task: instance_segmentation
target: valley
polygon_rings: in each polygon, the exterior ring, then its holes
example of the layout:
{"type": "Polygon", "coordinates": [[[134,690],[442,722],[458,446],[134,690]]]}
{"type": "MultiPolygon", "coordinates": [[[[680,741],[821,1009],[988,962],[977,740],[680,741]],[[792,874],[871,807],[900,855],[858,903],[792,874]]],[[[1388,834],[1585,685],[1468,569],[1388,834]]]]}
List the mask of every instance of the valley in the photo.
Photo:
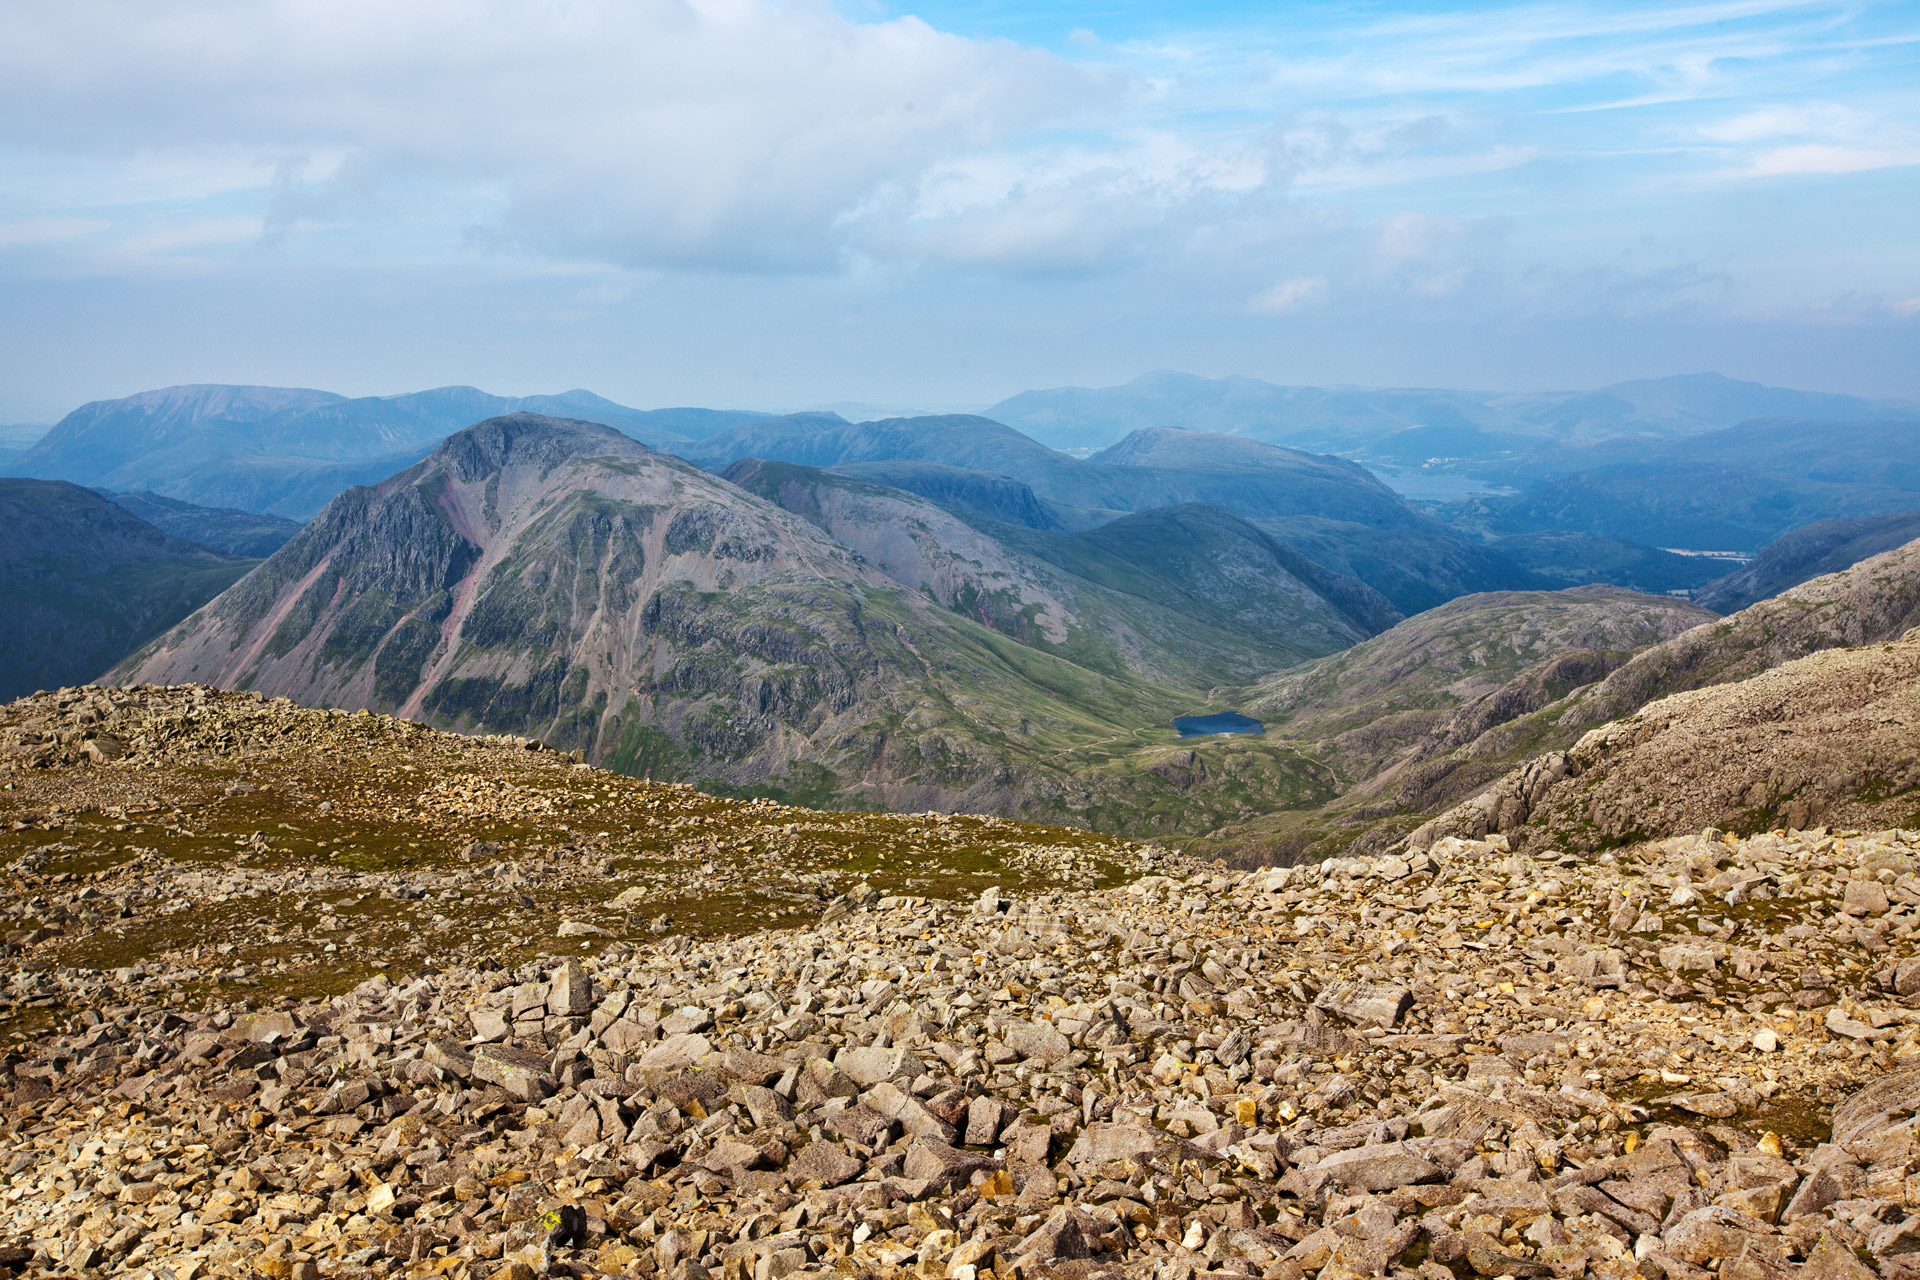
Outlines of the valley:
{"type": "MultiPolygon", "coordinates": [[[[628,409],[584,392],[511,402],[466,388],[362,400],[276,389],[187,387],[84,408],[34,447],[49,467],[89,458],[101,478],[147,487],[110,498],[164,539],[191,539],[210,571],[181,579],[170,616],[147,613],[105,661],[73,651],[41,687],[113,672],[115,682],[200,681],[467,731],[531,736],[626,774],[821,808],[970,811],[1166,841],[1252,863],[1379,849],[1493,782],[1514,763],[1669,690],[1661,678],[1628,685],[1664,646],[1720,609],[1735,610],[1899,544],[1905,514],[1814,521],[1744,567],[1633,540],[1711,534],[1704,525],[1590,529],[1570,507],[1543,516],[1546,489],[1461,503],[1411,504],[1355,462],[1267,441],[1294,436],[1246,416],[1233,434],[1137,425],[1105,398],[1116,439],[1070,456],[983,415],[848,421],[836,415],[628,409]],[[305,525],[261,510],[197,505],[171,492],[218,496],[155,471],[141,457],[202,458],[208,475],[296,458],[381,471],[404,459],[395,448],[421,449],[422,460],[339,495],[305,525]],[[1260,734],[1185,734],[1175,721],[1239,712],[1264,723],[1260,734]],[[444,435],[460,414],[518,410],[444,435]],[[598,419],[548,417],[525,408],[574,409],[598,419]],[[252,564],[234,554],[273,557],[221,595],[252,564]]],[[[1350,416],[1342,448],[1384,464],[1432,466],[1432,450],[1455,450],[1453,465],[1520,485],[1565,465],[1682,468],[1684,457],[1731,458],[1724,441],[1747,431],[1759,445],[1741,464],[1785,469],[1875,503],[1907,482],[1900,466],[1845,461],[1898,454],[1898,409],[1683,378],[1623,391],[1626,416],[1588,406],[1582,427],[1515,403],[1466,415],[1481,425],[1403,425],[1438,402],[1409,391],[1293,401],[1350,416]],[[1729,406],[1852,416],[1866,421],[1717,429],[1729,406]]],[[[1206,385],[1158,382],[1161,407],[1206,402],[1206,385]]],[[[1269,392],[1243,385],[1223,403],[1250,404],[1269,392]]],[[[1764,665],[1800,655],[1774,644],[1764,665]]]]}

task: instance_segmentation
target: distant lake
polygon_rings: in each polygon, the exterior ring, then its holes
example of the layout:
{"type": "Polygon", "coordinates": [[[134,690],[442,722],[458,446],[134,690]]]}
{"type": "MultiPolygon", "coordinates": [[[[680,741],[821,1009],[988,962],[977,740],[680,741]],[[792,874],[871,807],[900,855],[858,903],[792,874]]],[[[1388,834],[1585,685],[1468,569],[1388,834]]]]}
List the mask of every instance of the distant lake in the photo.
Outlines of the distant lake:
{"type": "Polygon", "coordinates": [[[1369,468],[1372,474],[1401,496],[1416,501],[1452,501],[1479,495],[1505,496],[1515,494],[1516,490],[1454,473],[1429,471],[1423,468],[1397,469],[1369,468]]]}
{"type": "Polygon", "coordinates": [[[1175,717],[1173,724],[1181,738],[1220,734],[1264,734],[1264,726],[1262,722],[1236,712],[1225,712],[1204,716],[1175,717]]]}

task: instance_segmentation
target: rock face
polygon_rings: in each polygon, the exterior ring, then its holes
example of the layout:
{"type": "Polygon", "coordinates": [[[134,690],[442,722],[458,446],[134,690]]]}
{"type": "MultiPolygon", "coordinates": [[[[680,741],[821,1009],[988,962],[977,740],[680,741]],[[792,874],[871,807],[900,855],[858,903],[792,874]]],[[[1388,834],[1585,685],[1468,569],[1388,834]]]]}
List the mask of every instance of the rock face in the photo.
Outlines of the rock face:
{"type": "Polygon", "coordinates": [[[1740,831],[1906,820],[1913,812],[1913,790],[1920,785],[1920,637],[1920,630],[1895,643],[1822,652],[1742,681],[1660,699],[1625,719],[1588,733],[1568,750],[1533,759],[1476,797],[1415,830],[1408,847],[1425,848],[1444,836],[1501,833],[1522,847],[1592,847],[1716,825],[1740,831]]]}
{"type": "Polygon", "coordinates": [[[96,493],[62,481],[0,479],[0,596],[7,603],[0,615],[0,699],[92,679],[231,585],[256,563],[171,536],[96,493]]]}

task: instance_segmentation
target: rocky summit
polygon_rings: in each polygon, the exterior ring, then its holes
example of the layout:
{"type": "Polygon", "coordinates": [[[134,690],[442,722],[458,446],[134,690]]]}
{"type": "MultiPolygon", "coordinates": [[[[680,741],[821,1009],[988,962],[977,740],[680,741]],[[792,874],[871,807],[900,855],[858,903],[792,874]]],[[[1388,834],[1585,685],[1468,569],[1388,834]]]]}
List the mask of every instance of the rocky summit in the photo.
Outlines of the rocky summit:
{"type": "Polygon", "coordinates": [[[988,819],[819,814],[613,777],[517,739],[482,740],[197,688],[58,691],[5,709],[8,966],[0,1264],[19,1274],[346,1276],[987,1277],[1607,1277],[1892,1278],[1920,1270],[1920,1138],[1920,831],[1705,831],[1586,854],[1448,836],[1403,855],[1236,872],[1144,846],[988,819]]]}

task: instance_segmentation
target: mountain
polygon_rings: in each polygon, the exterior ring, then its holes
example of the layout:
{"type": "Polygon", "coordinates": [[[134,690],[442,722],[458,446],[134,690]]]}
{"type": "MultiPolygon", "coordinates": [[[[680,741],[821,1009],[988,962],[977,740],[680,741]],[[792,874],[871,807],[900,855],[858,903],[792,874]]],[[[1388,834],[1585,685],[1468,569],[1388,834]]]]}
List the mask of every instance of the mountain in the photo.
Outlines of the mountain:
{"type": "Polygon", "coordinates": [[[1717,579],[1695,594],[1696,601],[1705,607],[1727,614],[1788,590],[1815,577],[1840,572],[1863,560],[1920,538],[1920,510],[1853,520],[1819,521],[1794,530],[1767,544],[1747,567],[1717,579]]]}
{"type": "Polygon", "coordinates": [[[1398,619],[1385,602],[1354,580],[1341,581],[1219,507],[1184,506],[1130,516],[1084,534],[1048,533],[954,512],[908,493],[817,469],[748,458],[722,472],[726,479],[812,522],[896,582],[1026,644],[1070,658],[1083,667],[1205,687],[1238,682],[1346,647],[1398,619]],[[1334,601],[1353,602],[1353,614],[1334,601]]]}
{"type": "MultiPolygon", "coordinates": [[[[1677,600],[1638,599],[1664,608],[1669,637],[1649,645],[1618,624],[1629,617],[1601,614],[1612,635],[1568,611],[1588,635],[1569,629],[1523,647],[1523,663],[1503,652],[1511,637],[1535,634],[1526,612],[1539,606],[1524,595],[1463,600],[1412,619],[1354,649],[1270,678],[1236,697],[1238,704],[1269,722],[1269,733],[1339,778],[1324,801],[1247,817],[1208,834],[1205,846],[1241,860],[1322,856],[1348,849],[1379,852],[1438,814],[1478,796],[1490,805],[1511,794],[1517,764],[1570,748],[1592,729],[1635,716],[1657,700],[1744,681],[1814,654],[1893,642],[1920,624],[1920,542],[1914,542],[1717,619],[1677,600]],[[1461,668],[1459,653],[1485,672],[1461,668]],[[1502,615],[1517,605],[1523,621],[1502,615]]],[[[1460,833],[1452,818],[1428,833],[1460,833]]],[[[1574,600],[1595,590],[1587,588],[1554,594],[1574,600]]]]}
{"type": "Polygon", "coordinates": [[[1091,523],[1097,512],[1136,512],[1186,504],[1214,505],[1233,511],[1332,572],[1367,583],[1402,613],[1419,612],[1465,592],[1540,586],[1543,582],[1476,539],[1466,538],[1409,505],[1364,468],[1344,460],[1232,437],[1163,428],[1140,430],[1100,454],[1083,460],[1049,449],[1000,423],[965,415],[849,424],[831,415],[812,414],[755,423],[671,450],[715,471],[745,456],[839,470],[876,463],[930,463],[1009,477],[1025,485],[1052,513],[1052,523],[1069,527],[1091,523]]]}
{"type": "Polygon", "coordinates": [[[842,463],[832,468],[835,473],[910,492],[946,507],[1006,523],[1044,530],[1089,529],[1118,517],[1121,512],[1062,507],[1039,498],[1027,484],[1012,477],[935,462],[889,460],[842,463]]]}
{"type": "Polygon", "coordinates": [[[1490,406],[1559,440],[1590,440],[1642,436],[1687,436],[1710,432],[1752,420],[1769,418],[1843,422],[1874,418],[1912,420],[1920,407],[1907,402],[1866,400],[1860,397],[1777,388],[1711,373],[1619,382],[1590,392],[1566,392],[1502,397],[1490,406]]]}
{"type": "Polygon", "coordinates": [[[99,495],[70,483],[0,478],[0,597],[7,605],[0,613],[0,698],[87,682],[230,586],[258,561],[229,556],[166,534],[99,495]]]}
{"type": "Polygon", "coordinates": [[[636,411],[578,389],[557,396],[499,397],[466,386],[391,396],[351,398],[311,389],[191,384],[81,406],[11,463],[12,473],[122,491],[146,491],[197,504],[306,518],[347,487],[377,481],[419,460],[439,439],[482,418],[517,411],[555,411],[608,424],[648,443],[663,444],[766,416],[752,412],[691,409],[636,411]]]}
{"type": "Polygon", "coordinates": [[[44,425],[24,424],[0,424],[0,472],[4,472],[50,429],[44,425]]]}
{"type": "Polygon", "coordinates": [[[1488,722],[1491,705],[1504,705],[1514,715],[1536,710],[1552,697],[1524,706],[1492,698],[1520,681],[1546,689],[1573,677],[1581,686],[1604,677],[1638,653],[1711,620],[1713,615],[1684,601],[1603,587],[1581,587],[1551,592],[1506,592],[1465,596],[1408,620],[1347,650],[1268,678],[1247,692],[1240,705],[1265,721],[1269,732],[1314,745],[1315,755],[1352,784],[1375,778],[1445,737],[1465,709],[1468,722],[1488,722]]]}
{"type": "Polygon", "coordinates": [[[147,492],[115,494],[109,492],[101,495],[169,535],[236,556],[263,558],[286,543],[300,527],[299,522],[227,508],[207,508],[147,492]]]}
{"type": "Polygon", "coordinates": [[[1045,447],[1005,425],[970,414],[849,424],[831,415],[795,415],[725,431],[671,451],[715,470],[745,456],[826,468],[853,462],[921,461],[1010,476],[1028,485],[1040,499],[1071,506],[1133,512],[1190,501],[1222,505],[1244,516],[1324,515],[1387,527],[1416,527],[1423,518],[1364,469],[1339,459],[1191,432],[1142,431],[1094,458],[1081,460],[1045,447]]]}
{"type": "MultiPolygon", "coordinates": [[[[1150,731],[1171,742],[1170,718],[1205,700],[1205,691],[1114,663],[1104,671],[1072,660],[1074,631],[1100,637],[1019,557],[970,569],[959,561],[995,550],[983,537],[950,554],[938,541],[963,535],[956,517],[923,500],[842,477],[803,476],[810,519],[596,424],[511,414],[452,435],[420,463],[374,487],[345,492],[251,575],[114,671],[122,683],[198,681],[289,696],[305,704],[389,710],[447,727],[535,735],[630,772],[701,779],[726,789],[904,809],[952,808],[1051,816],[1112,830],[1213,824],[1249,805],[1291,803],[1319,787],[1317,772],[1284,748],[1262,749],[1251,779],[1222,794],[1221,807],[1187,801],[1175,779],[1087,769],[1070,752],[1150,731]],[[822,526],[836,529],[885,556],[870,562],[822,526]],[[903,579],[947,592],[952,610],[903,579]],[[933,538],[915,534],[904,514],[938,528],[933,538]]],[[[1252,584],[1316,607],[1328,648],[1357,633],[1342,616],[1272,567],[1252,584]]],[[[1255,622],[1276,617],[1276,602],[1252,600],[1255,622]]],[[[1151,643],[1152,610],[1143,610],[1141,646],[1151,643]]],[[[1072,584],[1077,602],[1099,594],[1072,584]]]]}
{"type": "Polygon", "coordinates": [[[1137,430],[1170,426],[1335,451],[1412,428],[1433,425],[1454,428],[1496,427],[1501,416],[1487,409],[1486,396],[1471,392],[1416,389],[1379,390],[1349,387],[1285,387],[1246,377],[1210,379],[1169,371],[1155,371],[1118,387],[1096,389],[1069,387],[1023,392],[988,408],[985,416],[1011,425],[1058,449],[1102,448],[1137,430]]]}
{"type": "Polygon", "coordinates": [[[1501,834],[1520,850],[1555,846],[1587,851],[1715,827],[1743,834],[1784,827],[1904,828],[1920,823],[1920,766],[1913,747],[1920,730],[1920,629],[1885,644],[1824,650],[1738,680],[1673,695],[1642,705],[1629,717],[1595,730],[1564,751],[1527,761],[1477,796],[1410,833],[1408,845],[1425,849],[1443,837],[1501,834]]]}
{"type": "Polygon", "coordinates": [[[1244,376],[1212,379],[1159,370],[1117,387],[1095,389],[1068,387],[1023,392],[988,408],[984,413],[1058,449],[1101,448],[1137,429],[1164,426],[1235,435],[1350,456],[1413,464],[1431,457],[1492,457],[1524,447],[1524,438],[1581,442],[1624,437],[1692,435],[1763,417],[1830,421],[1915,418],[1920,406],[1777,388],[1705,374],[1623,382],[1594,390],[1513,395],[1437,389],[1280,386],[1244,376]],[[1427,453],[1412,432],[1433,433],[1427,453]]]}
{"type": "MultiPolygon", "coordinates": [[[[1606,676],[1532,712],[1490,728],[1466,744],[1421,766],[1428,796],[1453,799],[1479,792],[1472,803],[1488,806],[1499,831],[1499,807],[1521,784],[1511,772],[1488,791],[1487,762],[1536,759],[1525,766],[1525,786],[1535,786],[1544,752],[1565,751],[1585,742],[1586,758],[1599,759],[1604,725],[1667,723],[1650,709],[1665,700],[1703,711],[1696,726],[1725,722],[1722,712],[1736,707],[1747,727],[1722,744],[1694,743],[1701,761],[1667,760],[1677,777],[1693,776],[1712,766],[1728,768],[1732,777],[1753,773],[1739,757],[1756,735],[1751,728],[1772,718],[1787,724],[1780,733],[1801,732],[1789,723],[1804,715],[1825,716],[1822,691],[1801,700],[1797,676],[1679,703],[1680,696],[1741,686],[1806,659],[1843,650],[1862,651],[1896,642],[1920,624],[1920,540],[1787,591],[1644,650],[1606,676]],[[1447,775],[1471,763],[1470,786],[1456,785],[1447,775]]],[[[1744,829],[1764,828],[1785,814],[1773,806],[1781,791],[1747,817],[1721,808],[1701,822],[1737,823],[1744,829]]],[[[1458,831],[1466,811],[1456,808],[1425,828],[1429,837],[1458,831]]],[[[1868,670],[1872,664],[1836,658],[1837,667],[1817,662],[1797,669],[1802,673],[1868,670]]],[[[1863,724],[1842,716],[1833,732],[1852,724],[1866,742],[1883,736],[1869,715],[1863,724]]],[[[1700,809],[1678,804],[1671,816],[1692,822],[1700,809]]],[[[1868,674],[1862,695],[1870,702],[1879,697],[1868,674]]],[[[1694,742],[1693,730],[1684,726],[1671,742],[1694,742]]],[[[1718,784],[1703,793],[1724,802],[1725,786],[1718,784]]],[[[1596,828],[1616,836],[1624,829],[1596,821],[1596,828]]],[[[1775,754],[1756,746],[1753,753],[1772,761],[1775,754]]],[[[1514,811],[1521,814],[1530,802],[1523,798],[1514,811]]],[[[1641,740],[1635,728],[1623,740],[1641,740]]]]}
{"type": "Polygon", "coordinates": [[[1515,496],[1480,496],[1455,505],[1445,513],[1451,522],[1500,534],[1545,530],[1574,531],[1668,547],[1752,551],[1792,528],[1825,519],[1852,519],[1911,510],[1920,500],[1920,419],[1862,422],[1767,420],[1678,440],[1618,440],[1580,448],[1548,447],[1478,468],[1477,475],[1523,491],[1515,496]]]}
{"type": "MultiPolygon", "coordinates": [[[[1652,546],[1580,532],[1555,529],[1501,537],[1488,545],[1526,570],[1546,580],[1571,585],[1603,583],[1654,594],[1695,590],[1720,577],[1726,562],[1705,557],[1680,555],[1652,546]]],[[[1715,606],[1695,595],[1694,600],[1709,609],[1715,606]]]]}

